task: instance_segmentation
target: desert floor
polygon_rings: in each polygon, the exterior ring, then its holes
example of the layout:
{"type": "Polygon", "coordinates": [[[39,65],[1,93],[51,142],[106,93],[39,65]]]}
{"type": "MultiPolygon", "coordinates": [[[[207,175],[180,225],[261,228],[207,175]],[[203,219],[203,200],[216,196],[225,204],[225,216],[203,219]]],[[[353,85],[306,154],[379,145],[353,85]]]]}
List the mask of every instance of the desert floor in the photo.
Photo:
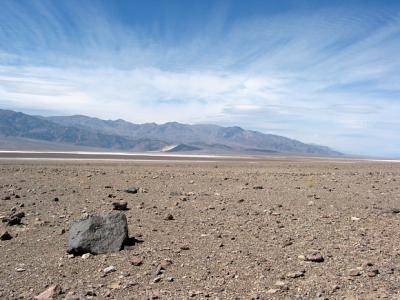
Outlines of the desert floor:
{"type": "Polygon", "coordinates": [[[31,299],[56,283],[63,289],[56,299],[73,299],[72,295],[87,299],[309,299],[400,299],[400,214],[396,209],[400,208],[400,163],[356,161],[299,159],[246,160],[162,161],[109,161],[13,160],[9,158],[0,161],[0,214],[4,220],[13,212],[25,212],[22,225],[8,226],[0,222],[1,229],[9,232],[13,238],[9,240],[0,240],[0,299],[31,299]],[[127,200],[129,209],[126,213],[129,225],[129,235],[137,241],[118,253],[93,255],[88,258],[72,257],[67,253],[69,225],[84,214],[104,214],[112,211],[112,201],[127,200]],[[323,256],[324,262],[307,261],[311,254],[323,256]],[[138,194],[128,194],[123,191],[133,186],[139,189],[138,194]],[[116,271],[106,274],[103,270],[113,265],[116,271]]]}

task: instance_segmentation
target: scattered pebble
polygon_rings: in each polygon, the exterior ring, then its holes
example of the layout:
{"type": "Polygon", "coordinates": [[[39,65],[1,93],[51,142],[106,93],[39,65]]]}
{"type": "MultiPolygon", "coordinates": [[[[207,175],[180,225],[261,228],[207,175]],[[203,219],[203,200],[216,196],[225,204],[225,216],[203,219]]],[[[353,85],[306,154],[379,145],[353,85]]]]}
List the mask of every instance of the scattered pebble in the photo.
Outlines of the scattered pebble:
{"type": "Polygon", "coordinates": [[[348,275],[353,277],[360,276],[361,274],[361,270],[357,269],[352,269],[348,270],[348,275]]]}
{"type": "Polygon", "coordinates": [[[18,225],[22,224],[22,220],[25,216],[25,214],[24,212],[20,212],[18,213],[13,213],[8,217],[4,218],[2,221],[7,223],[8,226],[18,225]]]}
{"type": "Polygon", "coordinates": [[[126,188],[125,192],[131,194],[136,194],[138,191],[138,189],[134,187],[131,187],[127,189],[126,188]]]}
{"type": "Polygon", "coordinates": [[[400,212],[400,208],[384,208],[386,209],[382,209],[382,213],[385,214],[399,214],[400,212]]]}
{"type": "Polygon", "coordinates": [[[288,278],[294,278],[292,279],[296,278],[303,277],[305,273],[305,272],[303,269],[302,271],[298,271],[292,272],[287,273],[286,276],[288,278]]]}
{"type": "Polygon", "coordinates": [[[162,280],[162,276],[156,276],[153,280],[154,283],[160,282],[162,280]]]}
{"type": "Polygon", "coordinates": [[[170,213],[169,213],[165,216],[164,220],[174,220],[174,218],[172,214],[170,213]]]}
{"type": "Polygon", "coordinates": [[[129,209],[127,207],[128,203],[125,201],[121,201],[117,202],[114,202],[112,203],[114,211],[115,210],[125,210],[129,209]]]}
{"type": "Polygon", "coordinates": [[[320,263],[324,261],[324,259],[322,255],[320,253],[316,252],[315,253],[307,254],[305,257],[305,261],[315,262],[320,263]]]}
{"type": "MultiPolygon", "coordinates": [[[[44,291],[40,294],[33,298],[36,300],[49,300],[54,299],[59,295],[62,293],[61,287],[58,285],[53,285],[44,291]]],[[[69,297],[68,299],[70,299],[69,297]]]]}
{"type": "Polygon", "coordinates": [[[254,186],[253,189],[258,190],[264,189],[264,187],[262,186],[254,186]]]}
{"type": "Polygon", "coordinates": [[[130,259],[130,264],[134,266],[139,266],[143,264],[143,260],[141,258],[137,257],[132,257],[134,258],[130,259]]]}
{"type": "Polygon", "coordinates": [[[116,268],[114,266],[110,266],[106,268],[102,271],[106,274],[108,274],[116,271],[116,268]]]}
{"type": "Polygon", "coordinates": [[[140,187],[138,191],[141,193],[148,193],[148,190],[146,188],[140,187]]]}
{"type": "Polygon", "coordinates": [[[374,277],[378,275],[379,274],[379,270],[377,269],[372,269],[367,272],[367,276],[372,277],[374,277]]]}
{"type": "Polygon", "coordinates": [[[9,232],[4,230],[3,230],[1,231],[0,232],[0,240],[4,241],[7,240],[11,240],[13,238],[9,232]]]}

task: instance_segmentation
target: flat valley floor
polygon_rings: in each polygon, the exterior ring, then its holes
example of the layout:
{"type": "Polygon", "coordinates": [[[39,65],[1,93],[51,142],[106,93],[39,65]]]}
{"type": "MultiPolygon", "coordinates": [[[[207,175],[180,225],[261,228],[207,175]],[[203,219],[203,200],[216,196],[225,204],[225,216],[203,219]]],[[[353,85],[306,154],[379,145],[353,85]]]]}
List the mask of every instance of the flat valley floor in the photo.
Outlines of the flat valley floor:
{"type": "Polygon", "coordinates": [[[0,240],[0,299],[30,299],[57,283],[63,290],[55,299],[163,299],[400,299],[400,213],[395,209],[400,209],[400,163],[300,159],[184,162],[158,161],[104,161],[14,160],[10,159],[0,160],[0,214],[4,219],[13,211],[26,213],[22,225],[8,226],[1,222],[1,229],[9,232],[13,238],[9,240],[0,240]],[[112,211],[112,201],[127,200],[129,209],[125,212],[128,220],[129,235],[137,241],[119,252],[85,258],[68,256],[67,251],[69,225],[84,214],[104,214],[112,211]],[[308,255],[317,253],[323,257],[323,262],[307,261],[308,255]],[[138,194],[129,194],[123,191],[131,187],[139,188],[138,194]],[[103,270],[113,265],[116,271],[106,274],[103,270]]]}

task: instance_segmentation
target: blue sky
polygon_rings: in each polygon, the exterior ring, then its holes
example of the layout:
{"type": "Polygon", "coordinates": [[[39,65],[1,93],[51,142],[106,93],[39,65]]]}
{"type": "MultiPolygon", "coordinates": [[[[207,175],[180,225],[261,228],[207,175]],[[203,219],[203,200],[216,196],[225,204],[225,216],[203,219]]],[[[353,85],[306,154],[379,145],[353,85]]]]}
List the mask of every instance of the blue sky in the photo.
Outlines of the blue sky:
{"type": "Polygon", "coordinates": [[[136,123],[177,121],[187,123],[211,123],[223,125],[237,125],[250,129],[287,136],[307,142],[327,145],[346,153],[400,157],[400,1],[377,0],[349,1],[266,1],[209,1],[163,0],[90,1],[60,0],[55,1],[1,0],[0,5],[0,107],[31,113],[49,115],[83,114],[109,119],[122,118],[136,123]]]}

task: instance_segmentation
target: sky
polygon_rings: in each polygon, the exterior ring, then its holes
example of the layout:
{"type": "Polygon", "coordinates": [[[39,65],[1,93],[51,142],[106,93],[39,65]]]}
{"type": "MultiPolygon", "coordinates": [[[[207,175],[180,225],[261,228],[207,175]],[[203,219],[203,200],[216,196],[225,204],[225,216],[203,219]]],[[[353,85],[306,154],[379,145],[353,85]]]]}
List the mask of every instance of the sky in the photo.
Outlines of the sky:
{"type": "Polygon", "coordinates": [[[209,123],[227,126],[239,125],[243,128],[281,135],[310,143],[325,145],[346,153],[387,157],[400,157],[400,1],[382,0],[332,0],[328,1],[314,0],[231,0],[192,0],[142,0],[89,1],[65,0],[0,0],[0,108],[42,115],[63,115],[82,114],[105,119],[124,119],[135,123],[176,121],[190,124],[209,123]]]}

